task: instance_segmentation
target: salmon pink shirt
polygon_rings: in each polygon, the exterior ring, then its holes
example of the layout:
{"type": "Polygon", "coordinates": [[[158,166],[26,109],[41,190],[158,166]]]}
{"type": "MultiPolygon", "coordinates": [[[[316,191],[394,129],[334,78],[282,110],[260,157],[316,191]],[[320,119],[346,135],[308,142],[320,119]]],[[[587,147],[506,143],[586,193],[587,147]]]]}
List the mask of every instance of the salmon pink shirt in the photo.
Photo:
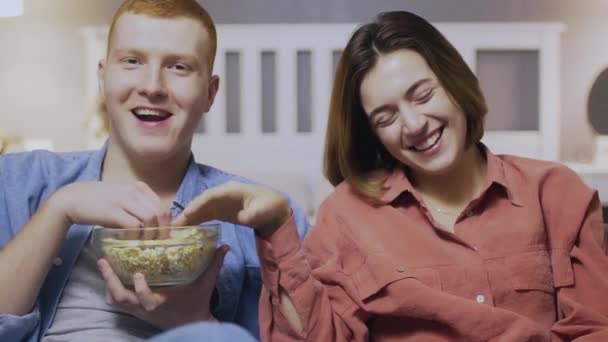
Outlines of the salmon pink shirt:
{"type": "Polygon", "coordinates": [[[340,184],[321,206],[316,224],[301,246],[293,218],[267,239],[257,237],[264,287],[260,303],[261,336],[264,341],[562,341],[608,341],[608,261],[600,204],[597,192],[586,186],[574,172],[558,164],[512,156],[493,154],[483,147],[486,156],[487,174],[481,195],[471,201],[457,219],[452,234],[439,226],[402,170],[392,171],[386,182],[387,190],[380,204],[374,204],[357,195],[347,182],[340,184]],[[279,296],[280,287],[290,297],[302,321],[303,331],[294,331],[280,311],[279,296]]]}

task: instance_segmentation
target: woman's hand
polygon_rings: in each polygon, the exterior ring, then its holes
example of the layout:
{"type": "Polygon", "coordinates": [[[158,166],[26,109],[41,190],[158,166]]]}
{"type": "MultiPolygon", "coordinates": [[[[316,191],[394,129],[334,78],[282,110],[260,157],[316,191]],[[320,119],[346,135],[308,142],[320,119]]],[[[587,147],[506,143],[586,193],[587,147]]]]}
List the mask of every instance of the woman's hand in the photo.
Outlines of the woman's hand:
{"type": "Polygon", "coordinates": [[[288,220],[291,214],[291,210],[287,198],[275,191],[258,185],[241,183],[232,181],[205,191],[191,202],[181,215],[171,223],[176,226],[194,224],[198,224],[212,220],[217,220],[229,222],[254,228],[262,236],[270,236],[288,220]]]}

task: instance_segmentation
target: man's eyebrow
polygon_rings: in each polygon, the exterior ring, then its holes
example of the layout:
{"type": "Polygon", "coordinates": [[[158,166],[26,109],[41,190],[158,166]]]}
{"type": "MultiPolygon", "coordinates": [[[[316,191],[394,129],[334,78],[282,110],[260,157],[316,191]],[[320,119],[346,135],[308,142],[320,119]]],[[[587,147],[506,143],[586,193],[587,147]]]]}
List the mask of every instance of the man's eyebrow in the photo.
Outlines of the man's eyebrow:
{"type": "Polygon", "coordinates": [[[194,61],[198,63],[199,58],[196,55],[187,53],[172,53],[167,55],[168,58],[171,59],[179,60],[184,59],[194,61]]]}
{"type": "Polygon", "coordinates": [[[113,48],[112,47],[111,52],[122,54],[134,54],[138,55],[143,53],[142,52],[136,49],[132,48],[126,48],[116,47],[118,48],[113,48]]]}
{"type": "MultiPolygon", "coordinates": [[[[188,53],[169,53],[164,56],[164,58],[175,61],[176,60],[186,60],[189,62],[193,63],[198,67],[201,63],[196,55],[188,53]]],[[[112,51],[119,54],[126,54],[143,55],[146,53],[136,48],[123,48],[117,47],[119,48],[113,48],[112,51]]]]}

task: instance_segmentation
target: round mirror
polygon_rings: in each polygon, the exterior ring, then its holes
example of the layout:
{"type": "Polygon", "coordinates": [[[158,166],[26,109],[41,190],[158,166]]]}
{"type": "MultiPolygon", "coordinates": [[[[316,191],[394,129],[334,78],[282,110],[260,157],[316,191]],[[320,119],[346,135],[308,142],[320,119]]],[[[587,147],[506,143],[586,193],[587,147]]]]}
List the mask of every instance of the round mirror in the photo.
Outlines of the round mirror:
{"type": "Polygon", "coordinates": [[[599,135],[608,135],[608,68],[605,68],[598,76],[595,80],[592,86],[589,94],[587,107],[589,119],[592,126],[599,135]]]}

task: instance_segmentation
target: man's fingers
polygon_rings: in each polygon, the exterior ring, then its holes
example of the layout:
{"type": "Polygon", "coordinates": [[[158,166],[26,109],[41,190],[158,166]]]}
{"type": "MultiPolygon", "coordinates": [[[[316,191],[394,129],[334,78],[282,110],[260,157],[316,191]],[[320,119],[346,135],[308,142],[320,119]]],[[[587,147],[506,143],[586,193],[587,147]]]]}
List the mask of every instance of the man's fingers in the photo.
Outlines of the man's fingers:
{"type": "Polygon", "coordinates": [[[163,303],[163,297],[153,292],[149,287],[144,276],[140,273],[136,273],[133,277],[135,292],[138,299],[140,303],[146,311],[150,312],[154,310],[163,303]]]}
{"type": "Polygon", "coordinates": [[[140,305],[136,295],[131,291],[127,290],[122,284],[120,280],[113,271],[105,259],[100,259],[97,264],[102,276],[106,283],[106,287],[109,294],[115,303],[115,304],[126,305],[140,305]]]}
{"type": "MultiPolygon", "coordinates": [[[[116,210],[116,212],[112,214],[111,221],[104,225],[109,228],[133,228],[141,226],[141,221],[136,217],[127,211],[123,209],[121,210],[116,210]]],[[[126,235],[123,237],[127,239],[131,237],[126,235]]]]}
{"type": "Polygon", "coordinates": [[[216,285],[217,278],[224,261],[225,256],[229,252],[230,248],[228,245],[223,245],[217,248],[207,268],[203,274],[198,278],[196,282],[196,286],[199,286],[212,288],[216,285]]]}

